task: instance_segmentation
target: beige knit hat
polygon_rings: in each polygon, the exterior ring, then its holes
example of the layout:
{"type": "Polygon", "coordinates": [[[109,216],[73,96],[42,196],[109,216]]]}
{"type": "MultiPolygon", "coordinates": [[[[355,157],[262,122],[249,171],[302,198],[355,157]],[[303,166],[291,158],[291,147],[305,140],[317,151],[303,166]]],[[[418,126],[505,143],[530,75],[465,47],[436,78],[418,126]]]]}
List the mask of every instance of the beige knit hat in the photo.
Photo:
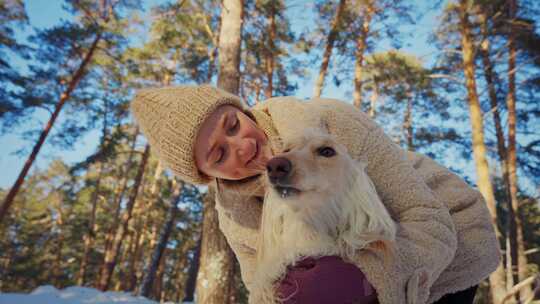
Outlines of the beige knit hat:
{"type": "Polygon", "coordinates": [[[143,133],[148,140],[151,146],[165,166],[172,170],[174,174],[187,182],[195,184],[207,184],[213,179],[197,170],[194,158],[194,143],[201,125],[208,116],[219,106],[229,104],[237,107],[249,114],[249,108],[239,97],[210,85],[202,85],[200,86],[179,86],[139,90],[131,103],[131,110],[143,133]]]}

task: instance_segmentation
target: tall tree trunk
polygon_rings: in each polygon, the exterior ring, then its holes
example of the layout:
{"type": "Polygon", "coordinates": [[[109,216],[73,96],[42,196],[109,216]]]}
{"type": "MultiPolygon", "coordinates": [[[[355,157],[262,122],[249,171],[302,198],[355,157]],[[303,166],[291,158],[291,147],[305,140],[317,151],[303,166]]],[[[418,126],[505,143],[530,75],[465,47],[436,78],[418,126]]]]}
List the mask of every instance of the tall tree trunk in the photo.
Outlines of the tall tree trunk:
{"type": "MultiPolygon", "coordinates": [[[[142,276],[143,266],[137,266],[144,260],[143,245],[146,241],[147,233],[149,230],[151,219],[154,213],[150,211],[145,214],[141,227],[141,234],[135,251],[132,260],[129,277],[129,283],[127,289],[131,291],[137,289],[136,293],[140,293],[140,288],[137,288],[138,283],[142,276]]],[[[159,184],[160,178],[163,172],[163,168],[160,161],[158,162],[154,174],[152,184],[150,188],[149,199],[145,201],[142,207],[142,210],[155,210],[154,206],[159,199],[157,192],[159,188],[159,184]]],[[[154,250],[154,240],[152,237],[150,247],[146,250],[154,250]]],[[[155,225],[152,225],[152,232],[155,228],[155,225]]]]}
{"type": "MultiPolygon", "coordinates": [[[[501,240],[502,236],[497,226],[497,221],[496,204],[492,185],[490,180],[489,169],[486,157],[486,149],[484,141],[483,124],[483,118],[477,93],[475,77],[474,48],[471,36],[471,28],[468,15],[467,0],[459,0],[460,29],[462,44],[462,48],[463,66],[468,94],[472,132],[473,151],[474,159],[476,164],[477,182],[479,190],[485,199],[491,216],[493,226],[498,239],[501,240]]],[[[505,282],[505,275],[502,263],[500,263],[495,271],[489,277],[491,296],[494,304],[500,304],[506,293],[505,282]]]]}
{"type": "Polygon", "coordinates": [[[170,280],[174,280],[174,286],[180,287],[174,290],[170,290],[167,298],[176,302],[183,303],[186,302],[181,300],[185,298],[185,289],[181,287],[186,285],[187,276],[183,270],[188,266],[187,262],[188,260],[187,256],[185,255],[179,259],[176,263],[172,274],[170,280]]]}
{"type": "Polygon", "coordinates": [[[28,172],[55,122],[66,101],[70,98],[71,94],[83,77],[86,68],[94,54],[98,44],[101,40],[102,34],[99,32],[96,36],[89,49],[69,83],[66,90],[62,93],[53,113],[50,118],[47,124],[41,133],[38,140],[34,146],[32,151],[18,177],[0,207],[0,224],[12,204],[28,172]]]}
{"type": "MultiPolygon", "coordinates": [[[[155,170],[154,175],[153,182],[151,186],[149,195],[149,199],[146,203],[146,207],[149,211],[154,209],[152,207],[156,205],[160,199],[157,193],[159,188],[159,184],[160,178],[163,172],[163,167],[160,161],[155,170]]],[[[155,245],[157,242],[157,226],[153,225],[152,228],[152,233],[150,238],[151,242],[150,249],[153,250],[155,245]]]]}
{"type": "Polygon", "coordinates": [[[260,94],[262,85],[261,82],[263,81],[260,81],[256,80],[255,83],[255,105],[259,104],[260,100],[260,94]]]}
{"type": "MultiPolygon", "coordinates": [[[[155,279],[154,286],[152,294],[153,294],[153,298],[160,302],[161,303],[163,303],[162,299],[163,299],[164,294],[163,287],[163,278],[166,270],[165,263],[165,258],[161,258],[159,263],[158,266],[155,279]]],[[[165,251],[162,255],[166,255],[168,250],[165,247],[165,251]]]]}
{"type": "Polygon", "coordinates": [[[135,238],[133,242],[133,250],[130,250],[129,265],[124,277],[123,282],[123,286],[122,290],[127,291],[132,291],[135,287],[137,282],[136,271],[136,266],[138,257],[141,250],[141,247],[143,236],[145,233],[144,228],[145,228],[144,224],[139,224],[141,225],[136,225],[136,229],[135,234],[135,238]]]}
{"type": "Polygon", "coordinates": [[[412,96],[409,95],[411,94],[407,94],[408,98],[407,99],[407,106],[404,118],[403,129],[404,130],[407,144],[407,149],[410,151],[415,151],[413,140],[412,119],[412,105],[413,101],[412,96]]]}
{"type": "Polygon", "coordinates": [[[150,149],[149,145],[147,143],[138,170],[133,187],[131,196],[127,204],[125,212],[122,218],[122,224],[116,232],[116,235],[112,246],[112,250],[107,253],[100,277],[99,288],[100,290],[105,291],[109,288],[110,281],[114,270],[123,240],[127,232],[128,225],[131,218],[133,210],[141,183],[143,175],[149,155],[150,149]]]}
{"type": "Polygon", "coordinates": [[[173,184],[174,192],[170,204],[166,221],[161,232],[158,244],[154,250],[151,261],[143,281],[140,293],[141,296],[148,297],[152,290],[152,285],[154,281],[157,269],[163,256],[163,254],[174,226],[176,220],[177,210],[177,206],[180,200],[183,186],[184,186],[183,182],[178,183],[173,179],[173,184]]]}
{"type": "Polygon", "coordinates": [[[99,165],[98,174],[94,191],[91,198],[91,205],[92,207],[90,217],[90,221],[88,227],[88,232],[83,236],[84,242],[84,250],[80,268],[77,281],[77,285],[82,286],[86,283],[85,278],[86,272],[90,249],[92,249],[95,238],[95,234],[96,226],[95,222],[97,206],[97,202],[99,197],[100,185],[103,173],[104,168],[104,161],[101,161],[99,165]]]}
{"type": "Polygon", "coordinates": [[[508,217],[507,224],[505,228],[506,234],[505,242],[506,270],[506,289],[510,290],[514,284],[513,271],[514,267],[512,266],[517,260],[514,212],[511,201],[509,176],[508,171],[507,153],[501,121],[496,93],[494,78],[495,73],[493,67],[490,56],[490,47],[488,27],[486,14],[482,12],[478,15],[480,23],[480,28],[483,40],[480,46],[480,52],[482,59],[485,80],[487,84],[490,104],[493,113],[497,142],[497,151],[501,162],[501,166],[506,196],[506,201],[508,204],[508,217]]]}
{"type": "MultiPolygon", "coordinates": [[[[516,69],[516,48],[515,43],[516,31],[516,20],[518,5],[517,0],[508,0],[508,4],[511,23],[511,31],[508,40],[509,57],[508,66],[508,94],[507,98],[508,120],[508,151],[507,156],[508,160],[510,189],[512,207],[514,214],[514,224],[517,240],[517,266],[519,283],[528,278],[527,263],[527,259],[525,253],[521,216],[520,216],[517,193],[518,189],[517,168],[516,139],[516,83],[515,79],[516,69]]],[[[520,300],[523,302],[532,296],[532,290],[530,284],[520,290],[520,300]]]]}
{"type": "MultiPolygon", "coordinates": [[[[203,243],[201,251],[201,266],[197,282],[197,303],[220,303],[227,304],[233,292],[226,283],[234,276],[234,266],[235,260],[234,255],[219,227],[218,223],[217,212],[214,208],[214,192],[210,190],[211,196],[206,199],[211,202],[204,204],[203,211],[204,215],[203,220],[203,243]]],[[[222,6],[218,57],[219,71],[217,83],[219,87],[233,94],[238,95],[240,79],[239,65],[240,61],[242,25],[243,21],[243,0],[224,0],[222,6]]]]}
{"type": "Polygon", "coordinates": [[[373,89],[372,93],[370,97],[370,106],[368,114],[371,119],[375,118],[376,110],[376,104],[378,97],[378,85],[377,81],[374,81],[373,89]]]}
{"type": "Polygon", "coordinates": [[[364,60],[365,53],[367,46],[367,39],[369,35],[369,30],[370,24],[374,10],[374,5],[371,1],[367,1],[367,3],[362,5],[364,8],[363,21],[362,28],[358,37],[357,42],[356,58],[355,67],[354,89],[353,96],[354,104],[357,108],[361,110],[362,96],[362,76],[364,60]]]}
{"type": "Polygon", "coordinates": [[[62,263],[63,258],[62,251],[64,243],[64,235],[63,231],[64,220],[63,222],[64,217],[62,213],[61,206],[61,197],[58,202],[57,211],[58,213],[56,219],[56,226],[58,231],[57,242],[57,250],[53,270],[55,286],[58,288],[63,288],[62,281],[63,274],[62,263]]]}
{"type": "Polygon", "coordinates": [[[203,200],[204,207],[203,212],[203,226],[201,250],[200,263],[197,279],[196,293],[197,303],[229,303],[233,290],[231,290],[229,282],[234,278],[234,259],[233,254],[225,238],[219,228],[217,214],[215,207],[215,189],[210,187],[203,200]]]}
{"type": "Polygon", "coordinates": [[[199,265],[201,248],[201,243],[202,239],[200,236],[197,242],[193,259],[189,266],[188,275],[187,281],[185,287],[185,296],[182,302],[190,302],[194,300],[194,294],[196,285],[197,275],[199,269],[199,265]]]}
{"type": "Polygon", "coordinates": [[[126,272],[125,262],[132,251],[134,246],[136,236],[134,232],[128,228],[127,232],[125,236],[122,241],[123,243],[128,245],[123,247],[125,248],[120,248],[119,256],[117,263],[116,263],[118,271],[117,270],[115,275],[114,272],[111,276],[111,282],[115,282],[112,290],[116,291],[120,291],[123,287],[125,282],[126,272]]]}
{"type": "MultiPolygon", "coordinates": [[[[186,242],[178,248],[175,249],[176,256],[175,261],[175,265],[169,277],[169,281],[171,281],[174,286],[183,287],[187,285],[188,275],[184,270],[188,267],[189,260],[188,258],[188,254],[190,250],[193,246],[192,242],[186,242]]],[[[169,290],[168,294],[167,299],[172,300],[176,302],[182,303],[187,300],[183,300],[185,297],[185,288],[177,288],[174,290],[169,290]]],[[[193,300],[187,301],[192,302],[193,300]]]]}
{"type": "MultiPolygon", "coordinates": [[[[144,273],[144,268],[145,252],[152,250],[152,246],[144,247],[148,237],[148,232],[150,229],[152,213],[148,211],[144,218],[144,220],[141,226],[140,237],[137,246],[136,250],[132,258],[132,264],[128,287],[126,290],[132,291],[137,294],[141,293],[140,292],[139,284],[142,280],[144,273]]],[[[143,210],[150,210],[152,204],[148,204],[143,207],[143,210]]]]}
{"type": "Polygon", "coordinates": [[[275,7],[276,3],[271,3],[270,14],[268,18],[268,36],[269,36],[267,45],[265,65],[265,69],[267,81],[267,85],[265,89],[265,98],[271,98],[273,94],[273,81],[275,54],[276,25],[275,20],[275,7]]]}
{"type": "MultiPolygon", "coordinates": [[[[123,198],[127,189],[127,186],[129,179],[128,171],[129,172],[133,165],[133,157],[135,153],[135,147],[139,133],[139,129],[140,128],[136,127],[131,144],[130,149],[126,163],[125,167],[120,169],[120,173],[117,179],[122,181],[118,195],[115,195],[113,206],[114,210],[112,226],[108,230],[106,237],[105,245],[104,256],[111,255],[110,251],[112,250],[112,243],[114,239],[115,233],[118,227],[119,221],[118,221],[122,205],[123,198]]],[[[105,262],[103,262],[101,267],[105,267],[105,262]]],[[[96,283],[99,287],[99,277],[96,283]]],[[[100,271],[101,272],[105,271],[102,268],[100,271]]]]}
{"type": "Polygon", "coordinates": [[[148,233],[147,232],[149,226],[148,223],[149,222],[148,217],[151,215],[147,215],[147,218],[142,226],[141,232],[141,236],[139,240],[137,250],[134,255],[133,266],[132,272],[130,275],[130,281],[127,290],[131,291],[137,294],[141,291],[138,287],[138,283],[142,280],[144,269],[144,252],[149,249],[144,247],[145,241],[146,243],[148,233]]]}
{"type": "Polygon", "coordinates": [[[330,32],[329,32],[326,44],[318,77],[314,88],[313,95],[315,97],[320,97],[324,84],[325,78],[334,44],[341,27],[342,20],[342,15],[346,5],[346,0],[340,0],[332,24],[330,32]]]}
{"type": "Polygon", "coordinates": [[[239,70],[240,58],[242,26],[243,22],[243,0],[224,0],[222,5],[221,18],[221,27],[219,37],[219,48],[218,52],[219,70],[217,86],[233,94],[238,94],[240,74],[239,70]]]}
{"type": "Polygon", "coordinates": [[[212,40],[212,48],[208,52],[209,62],[208,71],[207,69],[206,83],[210,83],[214,73],[216,56],[217,54],[219,42],[219,34],[215,36],[214,32],[220,33],[221,24],[221,20],[219,21],[217,30],[214,31],[211,27],[210,19],[204,12],[204,7],[198,2],[199,7],[203,13],[203,17],[205,22],[204,26],[207,34],[212,40]]]}

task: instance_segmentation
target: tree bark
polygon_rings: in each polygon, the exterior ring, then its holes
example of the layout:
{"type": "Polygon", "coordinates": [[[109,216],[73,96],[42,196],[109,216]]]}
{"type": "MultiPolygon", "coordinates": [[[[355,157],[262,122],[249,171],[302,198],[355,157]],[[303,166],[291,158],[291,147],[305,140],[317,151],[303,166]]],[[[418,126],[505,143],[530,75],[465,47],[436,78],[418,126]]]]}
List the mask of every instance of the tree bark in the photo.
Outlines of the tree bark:
{"type": "Polygon", "coordinates": [[[334,44],[341,26],[342,20],[341,22],[343,12],[345,9],[346,4],[346,0],[340,0],[336,12],[327,40],[325,48],[319,73],[314,89],[313,93],[314,97],[320,97],[324,84],[325,78],[334,44]]]}
{"type": "MultiPolygon", "coordinates": [[[[143,266],[139,266],[140,262],[144,260],[143,247],[147,237],[147,231],[149,231],[149,222],[151,222],[152,212],[147,212],[146,216],[144,216],[142,227],[141,236],[138,243],[137,249],[135,253],[133,258],[132,269],[130,276],[130,280],[129,287],[126,289],[132,291],[137,289],[135,293],[139,294],[141,289],[137,287],[139,281],[140,282],[143,276],[143,266]]],[[[142,208],[148,210],[154,210],[153,206],[155,206],[153,202],[157,202],[159,199],[156,194],[159,187],[159,180],[163,172],[163,167],[159,161],[155,171],[152,184],[150,188],[149,199],[146,203],[142,208]]],[[[153,245],[146,249],[151,250],[153,249],[153,245]]]]}
{"type": "Polygon", "coordinates": [[[224,0],[222,5],[221,20],[221,27],[219,37],[219,48],[218,52],[219,70],[217,86],[233,94],[238,94],[240,74],[239,70],[241,43],[241,38],[243,19],[243,0],[224,0]]]}
{"type": "Polygon", "coordinates": [[[57,205],[56,226],[58,231],[57,242],[57,249],[56,256],[53,269],[53,275],[56,288],[63,288],[62,281],[62,275],[63,274],[62,267],[62,262],[63,258],[62,251],[64,243],[64,231],[63,233],[64,218],[61,207],[61,202],[62,198],[59,198],[57,205]]]}
{"type": "MultiPolygon", "coordinates": [[[[476,164],[477,182],[479,190],[485,199],[491,216],[493,226],[498,239],[501,240],[502,236],[497,226],[497,221],[496,204],[492,185],[490,180],[489,169],[486,157],[486,149],[484,141],[483,121],[483,117],[477,93],[475,75],[474,48],[471,35],[471,28],[468,15],[467,0],[459,0],[460,30],[461,34],[463,65],[469,102],[470,116],[472,131],[473,152],[474,158],[476,164]]],[[[500,263],[495,271],[489,277],[491,296],[494,304],[500,304],[506,293],[505,282],[505,275],[502,263],[500,263]]]]}
{"type": "Polygon", "coordinates": [[[365,7],[363,16],[364,20],[362,26],[357,42],[355,69],[354,87],[355,87],[353,94],[354,105],[361,110],[362,96],[362,76],[364,59],[365,53],[367,46],[367,39],[369,35],[369,30],[370,24],[374,10],[374,4],[370,1],[366,2],[368,3],[361,5],[365,7]]]}
{"type": "MultiPolygon", "coordinates": [[[[141,250],[142,242],[144,240],[143,236],[145,235],[145,228],[144,224],[134,225],[134,226],[139,228],[135,232],[135,237],[132,246],[133,248],[129,250],[129,265],[127,270],[122,281],[123,285],[122,290],[127,291],[132,291],[135,287],[137,283],[136,270],[136,266],[138,257],[141,250]]],[[[141,214],[138,215],[141,216],[141,214]]]]}
{"type": "MultiPolygon", "coordinates": [[[[115,196],[113,205],[114,207],[113,221],[112,225],[108,230],[106,237],[104,254],[105,256],[110,255],[113,240],[118,227],[119,221],[118,221],[121,209],[121,204],[124,196],[127,189],[127,184],[129,180],[128,173],[131,168],[133,164],[133,157],[135,153],[135,147],[140,128],[136,127],[131,144],[129,154],[126,163],[125,167],[120,169],[120,173],[117,179],[122,180],[122,184],[119,192],[115,196]]],[[[105,262],[103,262],[101,272],[103,272],[103,267],[105,267],[105,262]]],[[[95,285],[99,285],[100,278],[98,276],[98,280],[95,285]]]]}
{"type": "MultiPolygon", "coordinates": [[[[154,284],[153,297],[162,304],[163,302],[164,293],[163,288],[163,279],[166,269],[165,260],[166,259],[162,258],[159,263],[154,284]]],[[[168,250],[165,247],[165,252],[162,254],[166,255],[168,250]]]]}
{"type": "Polygon", "coordinates": [[[173,179],[173,188],[175,189],[171,200],[167,218],[162,230],[159,241],[155,249],[145,277],[144,277],[140,293],[141,296],[148,297],[152,290],[152,285],[154,281],[157,269],[163,256],[163,253],[165,249],[176,220],[177,210],[177,206],[182,194],[183,182],[178,183],[173,179]]]}
{"type": "Polygon", "coordinates": [[[508,165],[506,154],[507,154],[503,130],[500,117],[495,85],[494,80],[494,71],[490,56],[490,48],[487,18],[486,14],[482,12],[478,15],[480,23],[480,28],[483,40],[480,46],[480,52],[482,59],[485,80],[487,84],[489,100],[494,121],[497,140],[497,151],[501,162],[501,166],[506,196],[506,201],[508,204],[508,217],[507,224],[505,228],[506,234],[505,242],[506,270],[506,289],[509,290],[514,285],[513,270],[513,264],[517,259],[515,240],[516,240],[515,229],[514,210],[512,207],[509,182],[508,165]]]}
{"type": "Polygon", "coordinates": [[[122,218],[122,225],[117,229],[115,238],[112,246],[112,250],[108,252],[105,258],[105,262],[100,276],[99,289],[105,292],[109,287],[110,281],[115,268],[119,252],[121,248],[122,242],[127,232],[128,225],[131,218],[133,210],[141,183],[143,175],[149,155],[150,149],[149,145],[147,143],[138,170],[133,187],[131,196],[127,204],[125,212],[122,218]]]}
{"type": "Polygon", "coordinates": [[[169,294],[167,298],[180,303],[184,303],[186,300],[182,301],[183,298],[185,298],[185,289],[181,287],[186,285],[187,276],[183,270],[189,265],[187,263],[188,259],[186,255],[185,255],[176,262],[173,272],[170,278],[174,283],[174,286],[180,287],[175,290],[169,290],[169,294]]]}
{"type": "Polygon", "coordinates": [[[133,230],[130,230],[129,227],[125,236],[122,241],[122,243],[128,245],[120,248],[119,256],[118,260],[115,264],[119,265],[118,270],[115,275],[111,273],[111,282],[114,282],[114,287],[111,289],[115,291],[120,291],[125,287],[125,283],[126,271],[125,262],[132,251],[134,246],[136,236],[133,230]]]}
{"type": "MultiPolygon", "coordinates": [[[[514,217],[512,218],[516,236],[516,244],[512,244],[517,251],[517,261],[518,279],[520,283],[528,278],[527,259],[525,253],[522,222],[520,213],[517,193],[518,189],[517,164],[516,143],[516,82],[515,78],[516,72],[516,51],[515,38],[517,34],[516,21],[518,6],[517,0],[508,0],[508,4],[511,24],[510,28],[511,30],[508,39],[509,58],[508,63],[508,87],[507,104],[508,114],[507,118],[508,124],[508,145],[507,162],[508,162],[511,203],[514,217]]],[[[532,289],[529,284],[520,290],[519,296],[521,301],[523,302],[532,296],[532,289]]]]}
{"type": "Polygon", "coordinates": [[[199,265],[201,248],[201,238],[199,238],[195,251],[193,259],[189,266],[188,276],[185,287],[185,296],[182,302],[192,302],[194,299],[194,295],[196,284],[197,274],[199,269],[199,265]]]}
{"type": "Polygon", "coordinates": [[[14,184],[11,188],[5,199],[0,207],[0,224],[7,213],[14,200],[15,197],[20,189],[29,170],[36,158],[43,144],[54,124],[66,101],[70,98],[71,94],[83,77],[86,68],[94,54],[98,44],[101,40],[102,34],[99,32],[96,36],[83,60],[74,74],[66,90],[62,93],[53,113],[33,148],[32,152],[26,161],[24,166],[14,184]]]}
{"type": "Polygon", "coordinates": [[[413,100],[409,93],[408,95],[407,102],[407,106],[404,118],[403,128],[405,133],[407,145],[407,149],[410,151],[415,151],[415,148],[413,143],[413,139],[412,118],[412,106],[413,100]]]}
{"type": "Polygon", "coordinates": [[[372,95],[371,93],[370,100],[370,107],[368,113],[369,117],[373,119],[375,118],[376,112],[376,104],[378,97],[378,85],[377,81],[374,81],[372,95]]]}
{"type": "MultiPolygon", "coordinates": [[[[236,291],[230,289],[228,282],[234,275],[234,255],[218,225],[217,212],[214,207],[214,189],[210,190],[203,207],[203,238],[201,252],[201,258],[196,290],[198,303],[230,303],[231,294],[236,291]]],[[[239,69],[241,48],[241,41],[243,17],[243,0],[224,0],[222,6],[218,58],[219,70],[217,86],[237,96],[239,91],[240,75],[239,69]]]]}
{"type": "Polygon", "coordinates": [[[234,277],[234,259],[233,254],[225,238],[219,228],[217,214],[215,207],[215,189],[209,187],[208,193],[204,196],[203,225],[200,264],[197,280],[196,293],[197,303],[230,303],[230,299],[233,292],[230,287],[230,282],[234,277]]]}

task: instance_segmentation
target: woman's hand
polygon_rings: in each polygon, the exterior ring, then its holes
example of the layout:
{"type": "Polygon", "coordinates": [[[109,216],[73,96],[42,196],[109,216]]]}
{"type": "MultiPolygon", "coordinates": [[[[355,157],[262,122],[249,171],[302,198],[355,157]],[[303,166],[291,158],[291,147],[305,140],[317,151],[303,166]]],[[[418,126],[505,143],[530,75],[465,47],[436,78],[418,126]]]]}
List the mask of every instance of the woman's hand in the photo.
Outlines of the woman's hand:
{"type": "Polygon", "coordinates": [[[378,304],[376,291],[368,281],[360,269],[354,265],[346,262],[337,256],[326,256],[318,258],[305,258],[299,261],[293,266],[288,266],[286,276],[277,284],[276,288],[278,297],[285,304],[301,304],[305,303],[316,304],[378,304]]]}

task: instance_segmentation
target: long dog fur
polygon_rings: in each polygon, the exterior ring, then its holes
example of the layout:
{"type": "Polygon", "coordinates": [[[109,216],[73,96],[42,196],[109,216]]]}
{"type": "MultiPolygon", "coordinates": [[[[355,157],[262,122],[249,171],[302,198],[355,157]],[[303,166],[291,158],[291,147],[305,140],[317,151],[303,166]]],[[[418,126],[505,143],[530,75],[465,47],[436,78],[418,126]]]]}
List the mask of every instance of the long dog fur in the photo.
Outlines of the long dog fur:
{"type": "MultiPolygon", "coordinates": [[[[329,255],[339,255],[346,261],[354,261],[355,251],[368,249],[371,245],[387,252],[390,259],[396,232],[396,225],[378,196],[375,186],[365,171],[366,163],[352,159],[346,151],[345,147],[336,143],[334,139],[328,135],[314,132],[306,132],[301,139],[293,140],[305,143],[292,149],[287,154],[292,154],[313,142],[322,140],[336,149],[338,157],[343,157],[345,172],[339,176],[309,176],[320,181],[330,178],[334,178],[335,191],[326,196],[319,196],[324,202],[314,199],[299,206],[294,204],[295,198],[283,198],[269,186],[264,203],[256,260],[257,266],[250,296],[250,303],[278,303],[283,300],[276,297],[274,284],[285,276],[287,266],[292,265],[303,257],[317,257],[329,255]]],[[[317,161],[317,157],[296,157],[294,163],[302,162],[317,161]]]]}

